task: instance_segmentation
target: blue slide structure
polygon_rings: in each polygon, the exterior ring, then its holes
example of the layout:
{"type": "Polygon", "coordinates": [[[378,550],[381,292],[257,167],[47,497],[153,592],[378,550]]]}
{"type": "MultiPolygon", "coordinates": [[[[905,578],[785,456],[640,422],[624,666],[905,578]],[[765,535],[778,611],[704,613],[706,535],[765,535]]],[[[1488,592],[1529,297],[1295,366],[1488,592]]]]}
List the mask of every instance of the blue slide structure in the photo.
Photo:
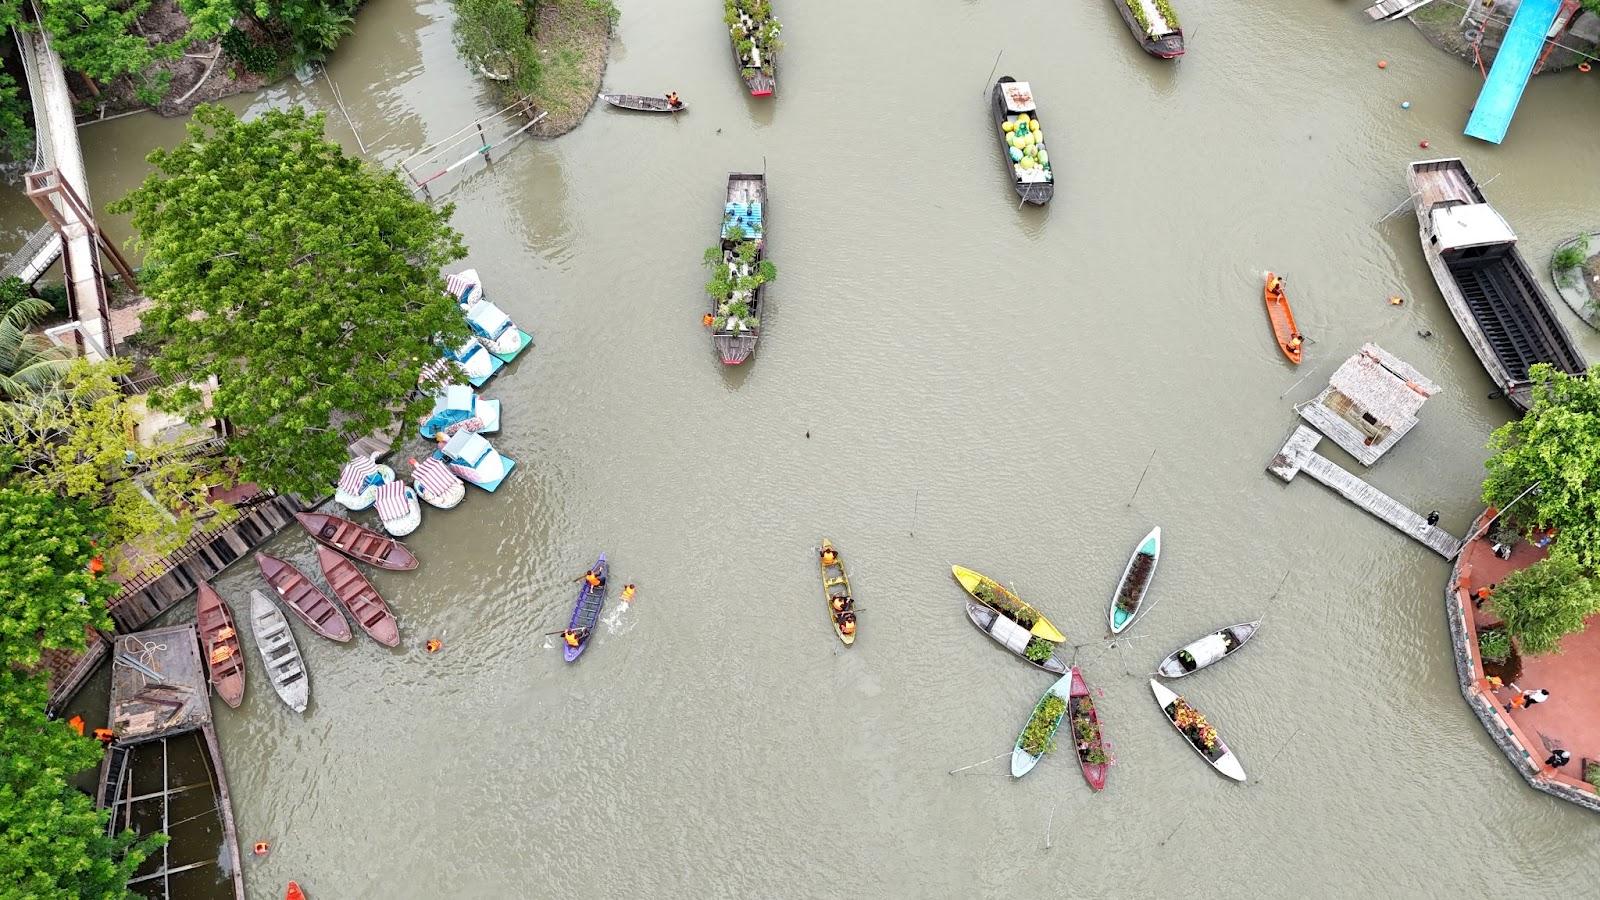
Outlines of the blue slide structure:
{"type": "Polygon", "coordinates": [[[1527,83],[1539,58],[1547,35],[1562,5],[1562,0],[1522,0],[1505,35],[1465,130],[1466,135],[1497,144],[1503,140],[1527,83]]]}

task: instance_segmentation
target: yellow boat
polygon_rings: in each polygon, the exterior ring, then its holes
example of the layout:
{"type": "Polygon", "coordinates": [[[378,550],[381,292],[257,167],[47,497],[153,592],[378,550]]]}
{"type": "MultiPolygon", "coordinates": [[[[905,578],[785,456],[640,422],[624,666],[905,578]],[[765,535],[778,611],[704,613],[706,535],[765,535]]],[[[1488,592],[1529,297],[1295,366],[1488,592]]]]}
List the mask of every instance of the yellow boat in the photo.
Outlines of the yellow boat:
{"type": "Polygon", "coordinates": [[[818,557],[823,594],[835,632],[844,645],[854,645],[855,631],[846,632],[843,627],[847,619],[854,627],[856,619],[849,582],[842,561],[842,554],[838,554],[830,541],[824,538],[818,551],[818,557]],[[834,552],[834,559],[831,565],[821,555],[827,552],[834,552]]]}
{"type": "Polygon", "coordinates": [[[959,583],[975,600],[1029,628],[1030,633],[1046,641],[1062,644],[1067,637],[1060,631],[1038,610],[1019,599],[1016,595],[999,583],[979,573],[961,566],[952,566],[952,573],[959,583]]]}

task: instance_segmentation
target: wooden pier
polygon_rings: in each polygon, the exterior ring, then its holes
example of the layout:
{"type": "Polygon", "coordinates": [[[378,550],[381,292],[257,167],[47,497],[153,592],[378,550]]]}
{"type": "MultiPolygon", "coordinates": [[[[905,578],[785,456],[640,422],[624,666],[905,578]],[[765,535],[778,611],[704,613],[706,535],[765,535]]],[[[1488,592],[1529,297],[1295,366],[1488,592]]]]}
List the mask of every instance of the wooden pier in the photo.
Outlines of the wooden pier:
{"type": "Polygon", "coordinates": [[[1371,514],[1450,560],[1460,552],[1462,541],[1437,526],[1430,526],[1424,517],[1316,452],[1321,435],[1307,426],[1298,426],[1266,469],[1287,483],[1302,471],[1332,489],[1371,514]]]}

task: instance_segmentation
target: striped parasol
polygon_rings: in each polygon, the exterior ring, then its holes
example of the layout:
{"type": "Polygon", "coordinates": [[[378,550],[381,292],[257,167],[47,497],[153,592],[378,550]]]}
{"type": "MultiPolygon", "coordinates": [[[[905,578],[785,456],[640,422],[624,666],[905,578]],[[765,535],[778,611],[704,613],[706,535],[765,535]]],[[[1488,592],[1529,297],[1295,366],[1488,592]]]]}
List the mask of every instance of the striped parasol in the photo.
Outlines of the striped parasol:
{"type": "Polygon", "coordinates": [[[352,460],[343,467],[337,488],[342,492],[352,496],[360,495],[365,489],[367,479],[379,471],[371,458],[363,456],[352,460]]]}
{"type": "Polygon", "coordinates": [[[465,300],[467,291],[477,286],[478,282],[475,270],[469,270],[464,272],[447,276],[447,292],[459,300],[465,300]]]}
{"type": "Polygon", "coordinates": [[[461,481],[440,459],[429,456],[420,463],[414,464],[412,474],[414,479],[421,487],[424,494],[433,497],[443,496],[461,481]]]}
{"type": "Polygon", "coordinates": [[[385,484],[378,489],[376,499],[376,510],[381,520],[389,521],[403,518],[410,513],[410,504],[406,495],[406,486],[404,480],[396,479],[395,481],[385,484]]]}

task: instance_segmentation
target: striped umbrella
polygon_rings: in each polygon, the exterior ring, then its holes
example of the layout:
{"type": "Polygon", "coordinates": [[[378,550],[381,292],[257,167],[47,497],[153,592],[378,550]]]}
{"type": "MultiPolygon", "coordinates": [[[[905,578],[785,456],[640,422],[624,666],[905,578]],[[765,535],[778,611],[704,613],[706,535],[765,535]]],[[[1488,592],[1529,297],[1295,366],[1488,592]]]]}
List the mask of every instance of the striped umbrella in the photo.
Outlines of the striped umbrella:
{"type": "Polygon", "coordinates": [[[454,487],[461,484],[460,479],[440,460],[430,456],[419,463],[414,463],[412,472],[413,478],[421,487],[424,494],[433,497],[443,496],[454,487]]]}
{"type": "Polygon", "coordinates": [[[342,492],[352,496],[358,496],[364,491],[367,479],[379,472],[372,458],[363,456],[355,458],[343,467],[337,488],[342,492]]]}
{"type": "Polygon", "coordinates": [[[404,480],[396,479],[395,481],[385,484],[378,489],[376,499],[376,510],[381,520],[390,521],[403,518],[410,513],[410,505],[406,496],[406,486],[404,480]]]}

